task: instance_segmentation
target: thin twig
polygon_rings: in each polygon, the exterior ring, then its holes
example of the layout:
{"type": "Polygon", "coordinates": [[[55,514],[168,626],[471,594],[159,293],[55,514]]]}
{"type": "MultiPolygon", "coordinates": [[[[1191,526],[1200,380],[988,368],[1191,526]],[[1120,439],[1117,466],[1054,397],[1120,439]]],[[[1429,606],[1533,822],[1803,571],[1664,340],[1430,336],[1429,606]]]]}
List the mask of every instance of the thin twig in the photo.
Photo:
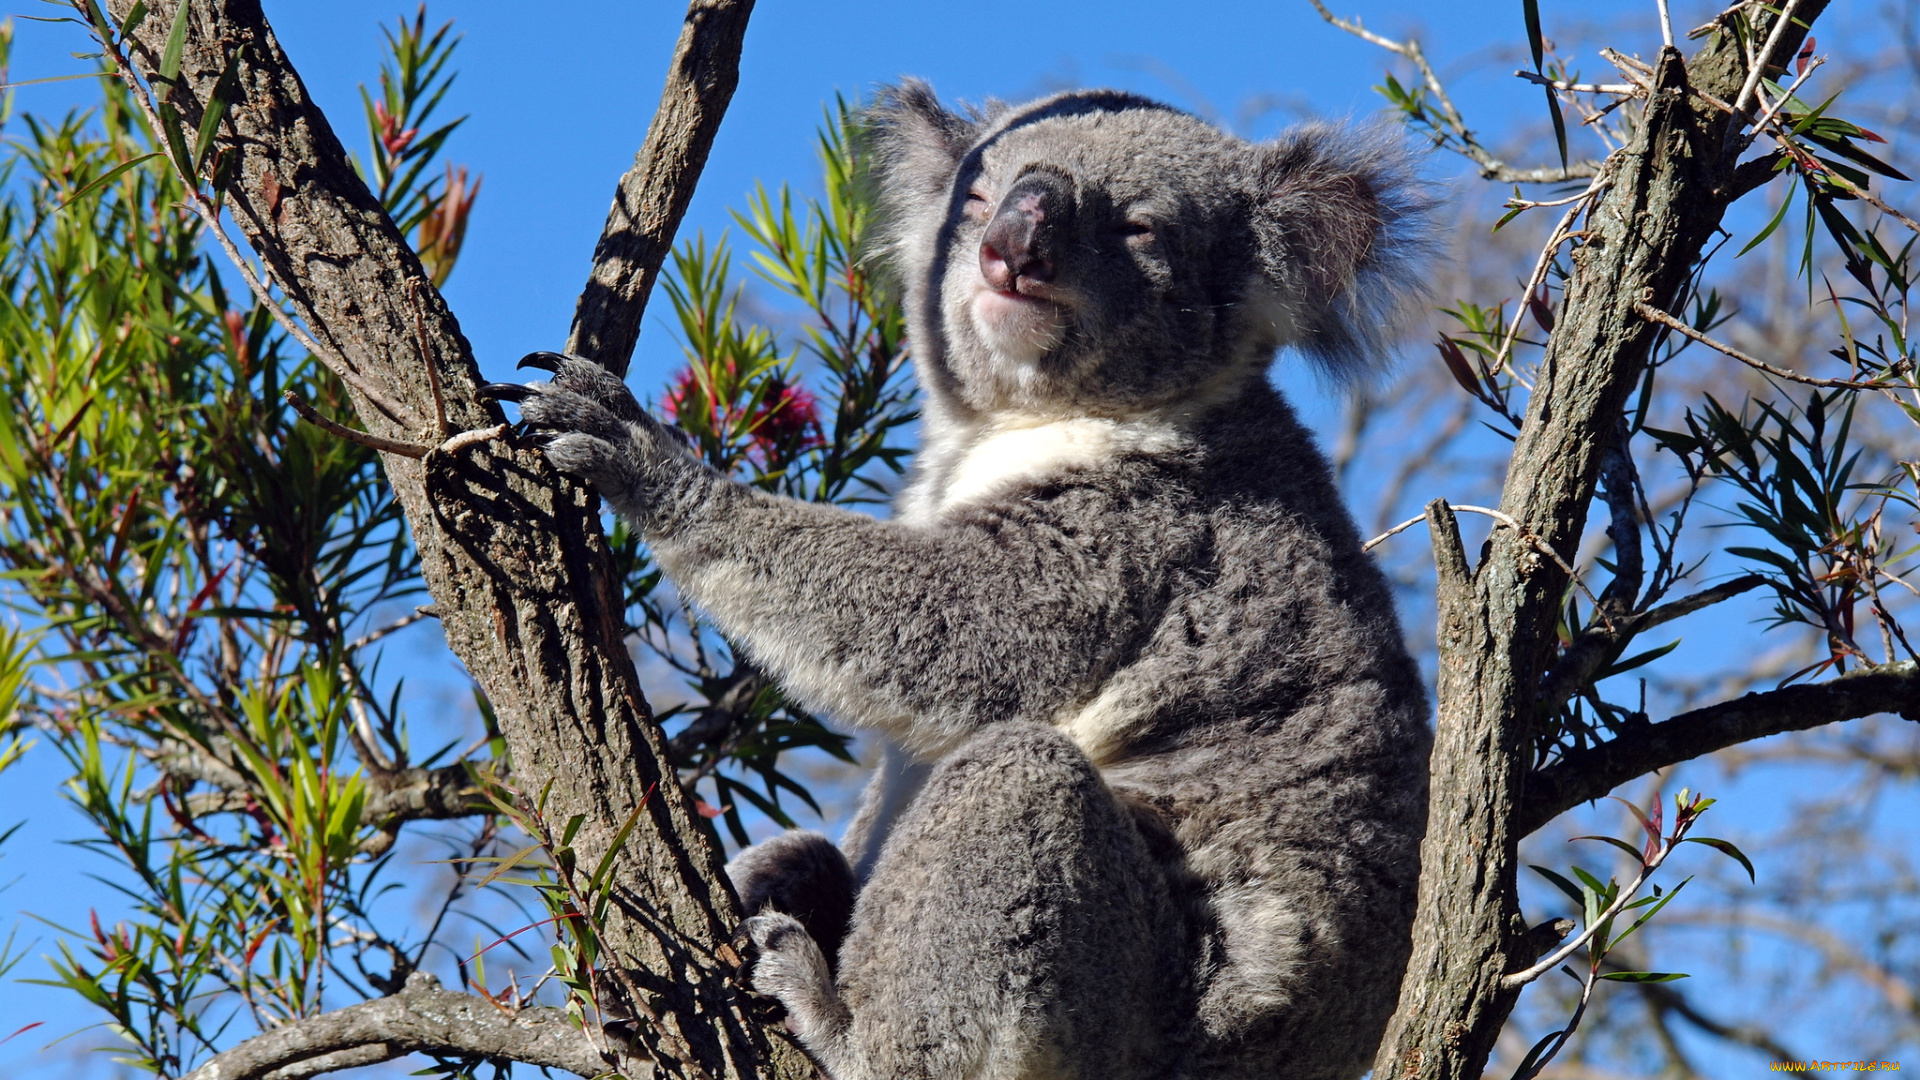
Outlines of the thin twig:
{"type": "MultiPolygon", "coordinates": [[[[1554,562],[1588,600],[1610,631],[1615,629],[1612,619],[1571,566],[1542,539],[1528,531],[1510,516],[1496,509],[1466,504],[1448,504],[1452,511],[1477,514],[1494,519],[1497,524],[1512,529],[1531,546],[1554,562]]],[[[1363,552],[1370,550],[1393,536],[1427,519],[1424,515],[1400,523],[1362,545],[1363,552]]]]}
{"type": "MultiPolygon", "coordinates": [[[[1748,141],[1757,136],[1761,130],[1772,124],[1780,109],[1793,99],[1800,88],[1827,59],[1823,57],[1813,57],[1807,66],[1785,90],[1780,98],[1768,105],[1755,124],[1755,131],[1748,141]]],[[[1760,95],[1764,101],[1765,95],[1763,91],[1760,95]]]]}
{"type": "Polygon", "coordinates": [[[439,618],[439,609],[431,605],[423,605],[416,608],[413,612],[382,627],[373,630],[347,645],[347,652],[355,652],[372,644],[395,632],[426,618],[439,618]]]}
{"type": "Polygon", "coordinates": [[[1515,76],[1530,82],[1564,92],[1629,95],[1634,96],[1643,93],[1643,88],[1632,84],[1612,84],[1572,83],[1551,79],[1539,74],[1524,70],[1515,70],[1515,76]]]}
{"type": "MultiPolygon", "coordinates": [[[[1790,22],[1801,0],[1787,0],[1782,12],[1771,28],[1766,44],[1753,58],[1745,83],[1732,104],[1736,115],[1744,115],[1763,77],[1767,64],[1790,22]]],[[[1728,128],[1729,141],[1739,136],[1740,125],[1736,123],[1728,128]]]]}
{"type": "Polygon", "coordinates": [[[1831,379],[1806,376],[1769,364],[1703,334],[1668,313],[1643,302],[1635,304],[1635,310],[1648,320],[1662,324],[1690,339],[1735,359],[1767,374],[1802,384],[1823,388],[1857,390],[1876,390],[1892,388],[1893,384],[1877,381],[1866,381],[1831,379]]]}
{"type": "Polygon", "coordinates": [[[1669,9],[1668,0],[1656,0],[1662,34],[1664,48],[1675,48],[1675,43],[1671,17],[1669,9]]]}
{"type": "Polygon", "coordinates": [[[284,400],[307,421],[336,436],[375,450],[415,459],[424,458],[430,451],[429,447],[393,440],[348,428],[318,413],[296,391],[288,390],[283,396],[284,400]]]}
{"type": "Polygon", "coordinates": [[[455,434],[435,449],[445,454],[454,454],[473,446],[504,438],[511,429],[511,425],[505,423],[486,428],[469,430],[455,434]]]}
{"type": "Polygon", "coordinates": [[[454,432],[448,420],[444,395],[439,371],[425,330],[419,295],[421,282],[416,279],[409,282],[409,298],[413,313],[421,360],[424,365],[435,410],[437,440],[444,442],[453,436],[454,432]]]}
{"type": "Polygon", "coordinates": [[[1557,183],[1591,177],[1599,171],[1599,163],[1587,162],[1556,168],[1517,169],[1498,159],[1475,139],[1416,40],[1396,41],[1367,30],[1357,18],[1349,20],[1334,15],[1321,0],[1308,0],[1321,17],[1332,26],[1405,58],[1413,64],[1438,108],[1445,126],[1460,142],[1459,152],[1479,165],[1482,177],[1506,183],[1557,183]]]}
{"type": "Polygon", "coordinates": [[[1625,909],[1635,896],[1638,890],[1659,867],[1676,847],[1678,838],[1674,837],[1662,844],[1649,860],[1644,861],[1639,872],[1628,885],[1620,889],[1614,901],[1578,935],[1570,940],[1526,970],[1503,977],[1501,983],[1504,988],[1517,989],[1551,971],[1594,937],[1597,932],[1625,909]]]}
{"type": "Polygon", "coordinates": [[[1757,0],[1740,0],[1719,13],[1710,21],[1694,28],[1686,35],[1689,40],[1697,39],[1723,27],[1727,19],[1734,14],[1753,5],[1757,0]]]}
{"type": "MultiPolygon", "coordinates": [[[[1556,226],[1542,250],[1523,293],[1525,297],[1532,297],[1544,281],[1559,247],[1573,232],[1572,227],[1589,203],[1605,187],[1609,171],[1604,166],[1556,226]]],[[[1524,299],[1517,305],[1515,314],[1493,360],[1493,370],[1506,369],[1510,371],[1511,350],[1527,312],[1527,303],[1524,299]]],[[[1518,372],[1511,372],[1518,378],[1518,372]]]]}

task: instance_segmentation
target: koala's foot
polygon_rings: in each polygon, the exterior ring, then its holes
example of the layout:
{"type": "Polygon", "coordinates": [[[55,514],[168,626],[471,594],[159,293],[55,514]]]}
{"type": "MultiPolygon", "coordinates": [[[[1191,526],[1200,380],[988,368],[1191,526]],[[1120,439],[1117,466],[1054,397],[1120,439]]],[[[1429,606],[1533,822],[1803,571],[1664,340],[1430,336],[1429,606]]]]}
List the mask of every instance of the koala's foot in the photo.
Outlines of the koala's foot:
{"type": "Polygon", "coordinates": [[[519,365],[553,372],[551,382],[528,384],[490,383],[479,388],[480,396],[519,404],[524,427],[546,433],[544,448],[548,460],[559,470],[586,480],[622,515],[644,523],[680,496],[686,480],[705,472],[671,431],[646,413],[621,379],[592,361],[569,353],[535,352],[522,359],[519,365]]]}
{"type": "Polygon", "coordinates": [[[725,867],[748,916],[776,910],[796,918],[817,944],[831,971],[837,968],[838,951],[849,927],[857,888],[854,875],[842,852],[818,832],[791,830],[741,851],[725,867]]]}
{"type": "Polygon", "coordinates": [[[742,927],[742,934],[752,943],[754,953],[747,972],[752,990],[775,998],[786,1008],[788,1028],[833,1080],[861,1080],[853,1071],[847,1044],[852,1015],[838,994],[825,955],[797,918],[777,911],[751,916],[742,927]]]}

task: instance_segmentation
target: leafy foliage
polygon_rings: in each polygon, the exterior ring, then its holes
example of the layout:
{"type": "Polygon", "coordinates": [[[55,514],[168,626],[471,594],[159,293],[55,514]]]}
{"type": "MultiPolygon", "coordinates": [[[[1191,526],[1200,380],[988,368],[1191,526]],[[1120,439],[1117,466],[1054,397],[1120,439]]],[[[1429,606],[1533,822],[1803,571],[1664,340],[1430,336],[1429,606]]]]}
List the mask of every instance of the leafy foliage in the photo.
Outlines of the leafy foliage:
{"type": "MultiPolygon", "coordinates": [[[[571,831],[544,820],[539,798],[517,793],[485,700],[475,693],[484,733],[461,754],[415,751],[402,705],[404,682],[380,676],[380,641],[423,617],[419,561],[374,452],[302,422],[282,401],[287,391],[343,421],[352,409],[344,385],[293,340],[286,315],[227,288],[199,207],[218,204],[229,166],[169,103],[177,59],[149,87],[107,77],[100,109],[54,120],[30,115],[0,157],[0,387],[20,404],[0,421],[0,593],[33,631],[0,633],[0,769],[22,754],[24,727],[42,730],[72,769],[67,793],[96,831],[79,845],[104,857],[125,918],[62,918],[49,981],[98,1007],[132,1066],[173,1077],[248,1034],[401,986],[437,946],[454,956],[462,981],[512,1007],[553,986],[583,1018],[602,975],[593,927],[605,915],[605,871],[569,865],[571,831]],[[467,802],[435,814],[461,819],[439,842],[455,875],[421,920],[376,905],[396,881],[393,846],[408,818],[386,794],[452,775],[467,802]],[[446,939],[462,918],[523,959],[540,936],[554,941],[550,970],[487,990],[486,943],[458,952],[446,939]],[[547,918],[509,892],[474,908],[475,893],[512,881],[538,882],[547,918]],[[134,93],[149,89],[166,137],[157,144],[134,93]],[[526,915],[517,929],[491,920],[515,907],[526,915]]],[[[661,403],[714,464],[770,491],[853,505],[881,498],[904,453],[897,438],[913,418],[898,309],[855,258],[870,212],[856,184],[843,106],[821,136],[829,188],[822,202],[760,192],[742,219],[762,278],[803,305],[798,342],[743,317],[725,246],[683,248],[667,286],[686,341],[688,365],[661,403]]],[[[788,703],[672,598],[636,537],[615,529],[637,634],[691,680],[698,699],[674,744],[685,785],[705,785],[735,837],[745,839],[744,805],[786,822],[782,796],[814,802],[782,756],[806,747],[847,758],[844,739],[788,703]]],[[[451,25],[429,30],[424,9],[391,32],[377,93],[363,90],[370,152],[362,168],[438,284],[453,270],[479,183],[439,158],[461,120],[435,121],[453,82],[451,25]]],[[[119,28],[87,4],[93,32],[114,43],[147,15],[140,5],[119,28]]],[[[447,1059],[434,1072],[470,1076],[486,1062],[447,1059]]]]}

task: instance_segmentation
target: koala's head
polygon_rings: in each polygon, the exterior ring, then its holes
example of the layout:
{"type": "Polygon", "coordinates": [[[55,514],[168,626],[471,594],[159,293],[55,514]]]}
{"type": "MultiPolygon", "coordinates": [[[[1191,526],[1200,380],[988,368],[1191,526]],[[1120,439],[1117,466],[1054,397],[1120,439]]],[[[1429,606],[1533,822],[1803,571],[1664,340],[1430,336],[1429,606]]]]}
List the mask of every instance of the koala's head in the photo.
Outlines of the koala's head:
{"type": "Polygon", "coordinates": [[[866,113],[868,166],[881,202],[883,252],[904,288],[920,376],[944,406],[963,410],[1124,414],[1233,388],[1262,374],[1278,346],[1295,344],[1337,376],[1382,359],[1391,321],[1418,288],[1417,273],[1430,245],[1425,196],[1397,137],[1315,124],[1298,127],[1270,143],[1253,144],[1149,99],[1112,91],[1073,91],[1023,106],[962,115],[944,108],[925,84],[911,81],[884,91],[866,113]]]}

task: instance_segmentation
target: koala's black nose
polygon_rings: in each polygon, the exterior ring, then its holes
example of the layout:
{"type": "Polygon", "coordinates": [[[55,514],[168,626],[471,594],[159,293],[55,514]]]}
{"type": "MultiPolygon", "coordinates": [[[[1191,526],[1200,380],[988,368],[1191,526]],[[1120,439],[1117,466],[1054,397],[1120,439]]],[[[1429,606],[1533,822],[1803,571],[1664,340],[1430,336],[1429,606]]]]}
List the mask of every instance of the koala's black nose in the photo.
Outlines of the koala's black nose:
{"type": "Polygon", "coordinates": [[[1044,283],[1053,279],[1063,238],[1071,236],[1075,199],[1066,179],[1049,172],[1033,172],[1019,179],[1004,197],[989,223],[978,255],[983,276],[990,286],[1001,291],[1016,291],[1021,280],[1044,283]]]}

